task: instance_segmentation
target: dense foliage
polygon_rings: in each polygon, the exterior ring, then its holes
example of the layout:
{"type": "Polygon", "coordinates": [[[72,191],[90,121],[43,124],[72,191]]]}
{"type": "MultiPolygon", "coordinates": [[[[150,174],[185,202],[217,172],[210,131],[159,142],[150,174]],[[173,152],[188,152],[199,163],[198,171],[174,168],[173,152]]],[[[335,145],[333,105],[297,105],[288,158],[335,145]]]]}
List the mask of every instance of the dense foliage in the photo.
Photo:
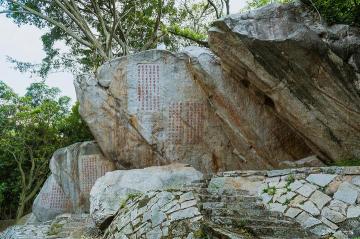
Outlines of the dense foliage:
{"type": "Polygon", "coordinates": [[[0,0],[0,14],[5,13],[19,25],[31,24],[43,29],[46,33],[42,36],[42,40],[46,56],[40,65],[18,61],[10,58],[16,64],[18,69],[22,71],[30,70],[44,77],[48,74],[50,70],[69,69],[82,72],[95,71],[99,65],[110,59],[138,51],[155,48],[159,44],[165,44],[167,49],[174,50],[183,45],[192,44],[207,45],[206,38],[207,27],[211,21],[229,12],[229,0],[101,0],[80,1],[68,0],[55,0],[51,1],[37,0],[0,0]],[[57,42],[64,42],[69,50],[65,51],[55,47],[57,42]]]}
{"type": "MultiPolygon", "coordinates": [[[[311,7],[320,14],[323,20],[325,20],[330,24],[340,23],[341,24],[347,24],[360,26],[360,0],[300,0],[311,7]]],[[[249,4],[249,8],[256,8],[275,2],[279,2],[284,3],[294,1],[292,0],[253,0],[248,2],[249,4]]]]}
{"type": "Polygon", "coordinates": [[[10,88],[0,81],[0,184],[0,218],[4,219],[16,217],[19,218],[29,209],[33,200],[49,173],[49,169],[48,164],[52,154],[59,148],[81,141],[90,140],[93,138],[89,130],[80,117],[77,103],[70,112],[69,105],[70,99],[64,96],[60,97],[60,91],[56,88],[49,87],[43,83],[34,83],[27,90],[25,96],[19,96],[13,92],[10,88]]]}

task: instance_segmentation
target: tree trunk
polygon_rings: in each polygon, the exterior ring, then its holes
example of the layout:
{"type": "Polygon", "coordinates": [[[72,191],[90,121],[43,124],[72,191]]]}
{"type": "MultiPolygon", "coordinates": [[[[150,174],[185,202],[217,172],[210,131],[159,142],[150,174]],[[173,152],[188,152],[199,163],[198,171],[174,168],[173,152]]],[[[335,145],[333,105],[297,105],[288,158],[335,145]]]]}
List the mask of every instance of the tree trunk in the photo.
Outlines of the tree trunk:
{"type": "Polygon", "coordinates": [[[19,198],[18,208],[17,209],[16,222],[18,222],[24,214],[25,206],[26,202],[25,201],[25,192],[23,190],[25,189],[22,189],[22,191],[19,198]]]}

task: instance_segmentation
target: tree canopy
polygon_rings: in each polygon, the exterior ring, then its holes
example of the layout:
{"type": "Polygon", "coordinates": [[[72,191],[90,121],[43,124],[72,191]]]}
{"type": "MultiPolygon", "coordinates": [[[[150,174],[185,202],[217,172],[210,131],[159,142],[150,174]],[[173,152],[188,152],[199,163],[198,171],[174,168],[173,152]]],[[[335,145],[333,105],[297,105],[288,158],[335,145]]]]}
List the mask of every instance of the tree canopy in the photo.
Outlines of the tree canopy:
{"type": "MultiPolygon", "coordinates": [[[[327,21],[328,24],[344,24],[355,25],[360,26],[360,0],[300,0],[304,3],[311,7],[320,14],[323,19],[327,21]]],[[[250,8],[257,8],[274,2],[287,3],[295,0],[253,0],[248,2],[250,8]]]]}
{"type": "Polygon", "coordinates": [[[52,88],[43,83],[35,83],[30,86],[24,96],[19,96],[12,91],[7,85],[0,81],[0,176],[1,180],[0,185],[0,218],[13,217],[16,211],[16,217],[20,218],[26,211],[48,175],[49,171],[49,160],[54,151],[62,147],[67,146],[73,143],[91,139],[93,138],[85,123],[82,121],[78,112],[78,104],[75,105],[70,112],[69,106],[70,98],[63,96],[59,96],[60,92],[58,88],[52,88]]]}
{"type": "Polygon", "coordinates": [[[5,13],[19,25],[26,24],[31,24],[45,30],[42,40],[46,56],[40,65],[29,63],[20,62],[14,59],[9,59],[16,63],[19,70],[31,70],[45,77],[50,70],[57,70],[65,68],[75,71],[93,71],[105,61],[134,52],[154,48],[161,43],[166,45],[168,49],[173,50],[183,45],[196,43],[203,46],[207,46],[206,33],[209,22],[224,15],[229,13],[229,0],[100,0],[0,0],[0,13],[5,13]],[[65,42],[69,50],[64,52],[54,44],[59,41],[65,42]]]}

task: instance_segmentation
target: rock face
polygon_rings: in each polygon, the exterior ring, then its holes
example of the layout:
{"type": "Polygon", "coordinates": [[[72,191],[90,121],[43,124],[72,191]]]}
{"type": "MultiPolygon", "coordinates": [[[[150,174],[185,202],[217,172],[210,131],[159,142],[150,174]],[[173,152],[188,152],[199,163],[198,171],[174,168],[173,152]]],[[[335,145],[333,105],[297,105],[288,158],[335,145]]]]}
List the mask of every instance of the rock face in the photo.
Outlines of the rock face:
{"type": "Polygon", "coordinates": [[[108,221],[112,219],[121,206],[122,202],[126,201],[130,195],[134,195],[151,190],[164,189],[179,188],[194,181],[202,179],[202,173],[189,166],[180,164],[175,164],[171,165],[158,167],[151,167],[143,169],[125,170],[121,170],[110,172],[97,180],[91,191],[90,198],[90,213],[96,224],[103,228],[108,221]]]}
{"type": "Polygon", "coordinates": [[[246,13],[228,16],[215,22],[209,32],[209,40],[211,48],[220,58],[224,69],[249,87],[256,88],[259,93],[264,95],[264,103],[301,136],[317,155],[323,160],[333,161],[346,159],[360,156],[360,64],[359,60],[360,52],[360,34],[359,29],[343,25],[326,26],[320,23],[316,12],[297,2],[286,5],[271,4],[265,7],[246,13]]]}
{"type": "Polygon", "coordinates": [[[69,212],[78,213],[88,212],[90,207],[89,202],[90,191],[96,180],[107,172],[115,169],[114,163],[106,159],[95,142],[85,142],[74,144],[70,146],[57,150],[53,155],[50,162],[50,168],[52,173],[36,198],[33,204],[33,213],[39,221],[46,221],[51,219],[60,214],[69,212]]]}
{"type": "Polygon", "coordinates": [[[281,121],[271,109],[264,102],[264,95],[248,88],[247,84],[241,85],[233,74],[223,73],[218,60],[210,51],[199,48],[191,47],[178,54],[157,50],[148,51],[113,60],[100,68],[95,79],[91,77],[81,77],[74,82],[80,106],[80,113],[87,123],[104,153],[124,168],[142,168],[147,166],[160,165],[176,162],[187,163],[205,173],[246,168],[276,168],[281,160],[295,161],[312,154],[310,149],[292,129],[281,121]]]}

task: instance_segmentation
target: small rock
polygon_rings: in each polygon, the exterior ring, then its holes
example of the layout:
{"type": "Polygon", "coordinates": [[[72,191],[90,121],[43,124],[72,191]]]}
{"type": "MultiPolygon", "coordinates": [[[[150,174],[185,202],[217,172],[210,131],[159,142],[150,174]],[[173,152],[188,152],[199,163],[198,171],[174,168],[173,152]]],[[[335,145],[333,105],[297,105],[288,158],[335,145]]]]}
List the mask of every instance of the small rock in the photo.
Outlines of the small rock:
{"type": "Polygon", "coordinates": [[[282,170],[275,170],[267,171],[267,176],[269,177],[273,177],[286,175],[290,173],[291,171],[291,169],[286,169],[282,170]]]}
{"type": "Polygon", "coordinates": [[[323,223],[329,227],[334,230],[337,230],[339,227],[335,224],[330,221],[324,217],[320,217],[322,218],[320,219],[323,223]]]}
{"type": "Polygon", "coordinates": [[[304,228],[308,228],[316,225],[321,224],[321,221],[311,216],[307,213],[305,212],[303,212],[296,217],[296,221],[300,223],[304,228]]]}
{"type": "Polygon", "coordinates": [[[360,217],[360,206],[350,206],[347,211],[347,218],[353,218],[360,217]]]}
{"type": "Polygon", "coordinates": [[[282,204],[283,204],[290,201],[292,199],[296,196],[296,193],[292,192],[289,192],[285,194],[278,198],[277,201],[282,204]]]}
{"type": "Polygon", "coordinates": [[[187,208],[182,210],[176,211],[171,214],[170,215],[170,219],[171,221],[175,221],[177,220],[191,218],[200,214],[197,208],[191,207],[193,208],[187,208]]]}
{"type": "Polygon", "coordinates": [[[300,207],[300,205],[302,205],[307,199],[307,198],[301,195],[296,196],[292,201],[291,201],[289,205],[296,207],[300,207]]]}
{"type": "Polygon", "coordinates": [[[182,203],[181,203],[180,207],[182,208],[180,209],[183,209],[195,206],[197,204],[197,200],[192,200],[190,201],[186,201],[182,203]]]}
{"type": "Polygon", "coordinates": [[[267,204],[268,203],[272,200],[273,197],[270,195],[266,193],[262,194],[261,194],[260,198],[261,196],[263,203],[267,204]]]}
{"type": "Polygon", "coordinates": [[[337,191],[334,196],[335,199],[351,204],[355,204],[356,201],[359,193],[356,187],[353,185],[347,182],[343,182],[339,187],[337,191]]]}
{"type": "Polygon", "coordinates": [[[289,217],[294,218],[302,212],[303,211],[297,208],[293,208],[291,207],[286,211],[285,216],[289,217]]]}
{"type": "Polygon", "coordinates": [[[330,183],[337,175],[329,174],[311,174],[305,179],[310,182],[318,185],[322,187],[324,187],[330,183]]]}
{"type": "Polygon", "coordinates": [[[360,186],[360,176],[355,176],[353,177],[351,183],[352,181],[352,184],[359,186],[360,186]]]}
{"type": "Polygon", "coordinates": [[[335,223],[339,223],[345,221],[346,219],[347,218],[340,213],[330,209],[331,208],[326,207],[322,210],[321,214],[322,216],[331,221],[335,223]]]}
{"type": "Polygon", "coordinates": [[[313,215],[314,216],[320,215],[320,213],[319,209],[315,206],[313,202],[309,201],[306,201],[305,203],[299,206],[300,208],[309,213],[313,215]]]}
{"type": "Polygon", "coordinates": [[[311,201],[315,203],[318,208],[321,209],[332,199],[331,197],[318,190],[316,190],[312,195],[310,198],[311,201]]]}
{"type": "Polygon", "coordinates": [[[283,205],[279,203],[271,203],[269,204],[270,210],[271,211],[272,211],[284,213],[287,208],[287,206],[285,205],[283,205]]]}
{"type": "Polygon", "coordinates": [[[192,200],[194,199],[194,195],[193,192],[187,192],[180,196],[179,202],[181,203],[185,201],[192,200]]]}
{"type": "Polygon", "coordinates": [[[317,189],[316,186],[309,184],[305,184],[297,190],[295,191],[297,192],[305,197],[308,197],[317,189]]]}
{"type": "Polygon", "coordinates": [[[344,215],[346,215],[346,210],[348,206],[349,205],[341,201],[337,200],[332,200],[334,201],[331,201],[328,207],[333,210],[339,212],[344,215]]]}
{"type": "Polygon", "coordinates": [[[334,237],[337,239],[346,239],[350,238],[341,231],[338,231],[334,233],[333,236],[334,237]]]}
{"type": "Polygon", "coordinates": [[[333,233],[333,230],[325,225],[321,224],[323,225],[319,225],[309,231],[313,232],[316,235],[321,236],[325,236],[330,234],[333,233]]]}
{"type": "Polygon", "coordinates": [[[304,185],[299,181],[297,180],[295,181],[289,185],[289,188],[292,190],[290,191],[295,191],[304,185]]]}

